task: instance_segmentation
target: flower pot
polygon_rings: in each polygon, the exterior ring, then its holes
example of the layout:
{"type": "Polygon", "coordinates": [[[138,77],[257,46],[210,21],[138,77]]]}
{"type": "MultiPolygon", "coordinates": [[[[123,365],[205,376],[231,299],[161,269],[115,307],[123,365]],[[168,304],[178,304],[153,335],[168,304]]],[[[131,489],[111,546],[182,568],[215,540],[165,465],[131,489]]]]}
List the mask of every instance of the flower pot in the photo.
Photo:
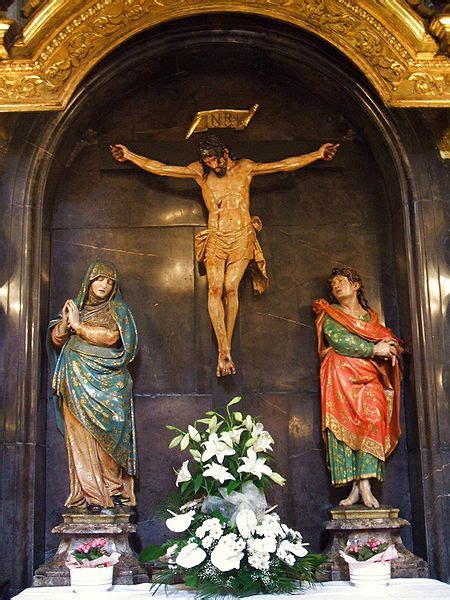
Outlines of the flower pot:
{"type": "Polygon", "coordinates": [[[70,578],[72,590],[76,593],[80,594],[84,593],[88,593],[92,595],[96,592],[107,591],[112,588],[113,571],[114,567],[112,566],[106,566],[108,567],[78,568],[70,568],[70,578]]]}
{"type": "Polygon", "coordinates": [[[372,562],[368,563],[364,562],[353,563],[349,564],[350,583],[356,587],[375,586],[387,586],[391,577],[391,561],[385,562],[372,562]]]}

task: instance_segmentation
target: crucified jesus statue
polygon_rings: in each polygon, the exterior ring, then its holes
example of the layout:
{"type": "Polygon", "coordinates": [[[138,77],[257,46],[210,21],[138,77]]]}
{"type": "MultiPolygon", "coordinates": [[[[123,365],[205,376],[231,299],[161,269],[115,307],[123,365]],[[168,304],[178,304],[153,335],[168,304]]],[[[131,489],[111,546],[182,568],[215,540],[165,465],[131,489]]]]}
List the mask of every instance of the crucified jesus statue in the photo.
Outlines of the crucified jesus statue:
{"type": "Polygon", "coordinates": [[[208,310],[218,345],[217,377],[231,375],[237,372],[231,354],[231,343],[238,310],[238,290],[240,282],[249,264],[254,262],[253,283],[255,291],[261,293],[268,285],[264,258],[255,233],[263,227],[259,218],[250,216],[250,184],[253,176],[297,170],[320,159],[331,160],[335,155],[339,144],[326,143],[314,152],[269,163],[260,163],[247,159],[237,159],[226,144],[214,135],[209,135],[199,143],[200,160],[185,166],[167,165],[155,160],[135,154],[120,144],[111,146],[112,155],[119,162],[129,161],[152,174],[177,178],[191,178],[199,185],[208,213],[208,229],[196,235],[196,259],[205,263],[208,283],[208,310]]]}

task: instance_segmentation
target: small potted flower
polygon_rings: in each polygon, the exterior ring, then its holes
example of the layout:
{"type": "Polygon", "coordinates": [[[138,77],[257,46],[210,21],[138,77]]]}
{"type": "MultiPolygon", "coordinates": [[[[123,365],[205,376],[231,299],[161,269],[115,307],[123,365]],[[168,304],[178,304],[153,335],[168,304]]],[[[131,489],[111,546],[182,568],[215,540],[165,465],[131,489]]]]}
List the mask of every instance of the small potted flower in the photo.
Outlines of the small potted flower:
{"type": "Polygon", "coordinates": [[[106,553],[106,540],[103,538],[97,538],[81,544],[74,549],[65,565],[69,568],[71,585],[74,592],[79,593],[101,591],[108,591],[112,588],[113,570],[114,566],[118,561],[120,554],[116,552],[109,554],[106,553]]]}
{"type": "Polygon", "coordinates": [[[358,587],[369,585],[388,585],[391,575],[391,560],[395,559],[399,556],[394,545],[376,538],[370,538],[366,543],[349,543],[345,551],[340,551],[340,554],[347,563],[349,567],[350,582],[354,585],[358,587]]]}

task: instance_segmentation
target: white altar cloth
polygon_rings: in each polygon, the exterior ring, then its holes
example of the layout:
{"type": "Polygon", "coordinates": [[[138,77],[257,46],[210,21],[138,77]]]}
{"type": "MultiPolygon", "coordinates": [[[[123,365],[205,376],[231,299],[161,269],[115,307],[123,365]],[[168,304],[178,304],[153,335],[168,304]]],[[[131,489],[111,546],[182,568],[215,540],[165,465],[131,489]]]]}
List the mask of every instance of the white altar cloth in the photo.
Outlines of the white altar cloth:
{"type": "MultiPolygon", "coordinates": [[[[304,592],[293,595],[308,599],[356,600],[450,600],[450,585],[431,579],[396,578],[391,580],[387,587],[373,587],[366,589],[353,587],[349,582],[327,582],[323,584],[317,584],[315,588],[306,588],[304,592]]],[[[140,584],[133,586],[118,585],[108,592],[96,592],[92,599],[86,594],[74,594],[69,586],[65,587],[41,587],[29,588],[14,597],[13,600],[74,600],[78,598],[86,600],[132,600],[149,599],[153,596],[161,600],[168,598],[172,600],[193,600],[195,593],[180,586],[160,586],[156,593],[150,593],[150,584],[140,584]]],[[[251,597],[255,600],[267,600],[271,597],[275,600],[289,600],[292,596],[286,595],[268,596],[260,595],[251,597]]]]}

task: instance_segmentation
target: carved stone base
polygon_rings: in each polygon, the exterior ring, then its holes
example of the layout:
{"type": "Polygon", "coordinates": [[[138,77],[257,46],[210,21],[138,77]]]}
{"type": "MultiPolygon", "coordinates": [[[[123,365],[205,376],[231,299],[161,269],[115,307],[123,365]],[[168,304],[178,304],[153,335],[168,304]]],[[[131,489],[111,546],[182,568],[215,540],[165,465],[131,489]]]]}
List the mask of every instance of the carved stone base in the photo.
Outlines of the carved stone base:
{"type": "Polygon", "coordinates": [[[348,566],[338,552],[345,549],[349,540],[353,542],[365,542],[368,538],[375,537],[387,542],[395,544],[399,557],[392,562],[392,578],[413,578],[428,577],[428,565],[424,560],[411,553],[403,544],[400,532],[401,527],[411,525],[408,521],[398,517],[399,509],[381,505],[378,509],[371,509],[359,504],[348,507],[337,507],[330,510],[331,520],[327,522],[325,527],[330,533],[329,544],[323,553],[329,557],[328,561],[323,565],[324,574],[320,581],[342,581],[349,580],[348,566]]]}
{"type": "Polygon", "coordinates": [[[149,582],[149,577],[147,571],[139,562],[134,552],[130,547],[129,534],[136,532],[136,527],[132,522],[135,513],[127,508],[103,510],[101,514],[91,514],[85,509],[69,509],[63,516],[63,523],[53,528],[52,533],[60,534],[62,538],[55,556],[49,561],[37,569],[33,578],[33,587],[52,586],[70,586],[70,579],[69,570],[65,565],[68,555],[80,544],[101,536],[107,540],[106,552],[118,551],[121,556],[114,569],[114,583],[120,585],[131,585],[149,582]]]}

